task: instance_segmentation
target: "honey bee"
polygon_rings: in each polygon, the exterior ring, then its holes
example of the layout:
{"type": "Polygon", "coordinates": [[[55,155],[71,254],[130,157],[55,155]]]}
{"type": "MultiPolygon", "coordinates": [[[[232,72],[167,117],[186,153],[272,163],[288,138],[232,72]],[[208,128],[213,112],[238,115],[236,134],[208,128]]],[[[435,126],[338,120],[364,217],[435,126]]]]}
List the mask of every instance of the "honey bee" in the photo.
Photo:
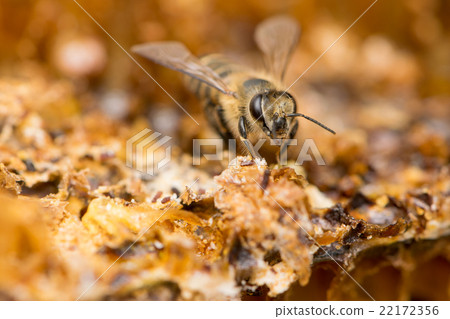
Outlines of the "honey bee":
{"type": "Polygon", "coordinates": [[[272,140],[271,146],[264,143],[260,153],[268,156],[275,153],[281,158],[286,155],[287,139],[294,139],[299,126],[296,117],[302,117],[311,121],[334,134],[335,132],[319,122],[303,114],[297,112],[297,103],[291,94],[284,90],[282,82],[288,62],[299,39],[300,29],[295,20],[286,16],[275,16],[264,21],[257,26],[254,37],[257,45],[264,55],[265,70],[260,71],[232,62],[220,54],[212,54],[197,58],[181,42],[156,42],[137,45],[132,48],[133,52],[161,65],[175,70],[184,73],[187,87],[203,102],[205,115],[212,128],[224,139],[234,139],[242,141],[241,152],[250,154],[253,158],[260,156],[253,146],[260,140],[272,140]]]}

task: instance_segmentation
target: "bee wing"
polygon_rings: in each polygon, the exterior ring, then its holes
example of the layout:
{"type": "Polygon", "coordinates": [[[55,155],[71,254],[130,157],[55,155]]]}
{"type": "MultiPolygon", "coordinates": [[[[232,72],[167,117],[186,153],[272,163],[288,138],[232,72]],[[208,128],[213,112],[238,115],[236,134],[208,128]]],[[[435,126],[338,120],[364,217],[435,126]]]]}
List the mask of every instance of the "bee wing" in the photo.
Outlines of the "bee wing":
{"type": "Polygon", "coordinates": [[[264,21],[258,25],[255,31],[255,40],[259,48],[263,53],[265,58],[268,70],[269,71],[280,79],[283,79],[287,64],[290,57],[291,56],[300,36],[300,28],[298,24],[294,19],[287,16],[275,16],[264,21]]]}
{"type": "Polygon", "coordinates": [[[184,73],[228,95],[235,95],[222,80],[213,70],[206,66],[187,49],[185,45],[179,42],[171,42],[156,42],[137,45],[132,47],[132,51],[156,63],[177,71],[184,73]]]}

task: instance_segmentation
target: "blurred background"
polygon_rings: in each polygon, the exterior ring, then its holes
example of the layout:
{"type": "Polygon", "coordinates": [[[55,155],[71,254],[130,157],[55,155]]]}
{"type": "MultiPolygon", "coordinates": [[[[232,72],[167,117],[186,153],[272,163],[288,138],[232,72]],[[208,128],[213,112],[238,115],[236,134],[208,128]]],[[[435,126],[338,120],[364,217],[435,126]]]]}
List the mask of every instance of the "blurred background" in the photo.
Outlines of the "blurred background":
{"type": "MultiPolygon", "coordinates": [[[[78,0],[81,4],[115,40],[127,50],[134,44],[151,41],[174,40],[183,42],[196,54],[222,52],[242,57],[256,52],[253,36],[255,25],[263,19],[275,14],[288,13],[297,19],[302,27],[302,37],[289,69],[287,83],[296,78],[374,1],[316,1],[312,0],[286,1],[253,0],[245,1],[189,0],[133,0],[78,0]]],[[[345,87],[344,93],[350,93],[354,86],[370,87],[370,91],[399,96],[414,94],[423,97],[446,95],[450,92],[450,41],[449,22],[450,2],[442,0],[405,0],[389,1],[381,0],[320,60],[294,88],[294,90],[304,83],[322,85],[325,91],[329,82],[336,82],[345,87]]],[[[142,113],[137,104],[144,104],[147,110],[160,103],[173,107],[173,103],[88,16],[73,0],[2,0],[0,11],[0,49],[2,72],[17,72],[17,64],[42,69],[52,75],[72,79],[80,92],[88,91],[103,95],[104,103],[114,105],[111,100],[125,104],[127,109],[112,109],[110,116],[124,117],[142,113]]],[[[144,64],[145,68],[177,99],[197,110],[173,71],[165,70],[154,65],[144,64]]]]}
{"type": "MultiPolygon", "coordinates": [[[[66,203],[73,217],[73,238],[82,237],[80,222],[93,198],[99,194],[143,202],[148,201],[165,183],[178,182],[179,190],[192,183],[195,177],[208,174],[202,187],[214,184],[211,175],[220,174],[226,165],[196,169],[190,175],[184,161],[175,175],[163,175],[152,184],[145,175],[134,178],[135,171],[125,167],[125,141],[146,127],[173,137],[178,154],[191,152],[192,138],[213,136],[202,114],[202,105],[183,85],[181,76],[175,72],[135,57],[155,80],[199,121],[199,127],[127,55],[120,46],[129,52],[132,45],[152,41],[174,40],[183,42],[196,55],[219,52],[244,63],[262,64],[253,39],[254,27],[264,19],[277,14],[288,14],[297,19],[302,28],[301,39],[287,70],[286,87],[292,83],[372,4],[374,0],[299,0],[295,1],[243,0],[77,0],[79,4],[72,0],[0,0],[0,167],[9,179],[1,182],[18,194],[44,198],[57,194],[62,200],[59,211],[61,216],[66,203]],[[140,177],[149,187],[144,192],[140,177]]],[[[450,159],[450,0],[379,0],[291,89],[301,112],[316,118],[338,132],[335,136],[306,121],[300,122],[299,139],[313,138],[328,166],[317,167],[313,162],[296,168],[306,175],[309,182],[337,203],[354,202],[363,206],[350,212],[354,217],[376,222],[380,212],[368,210],[366,204],[389,199],[388,213],[393,199],[412,201],[413,194],[434,208],[432,196],[441,207],[440,216],[430,228],[435,229],[437,224],[447,233],[450,159]]],[[[448,299],[450,279],[448,245],[445,240],[436,255],[418,253],[417,263],[425,262],[408,273],[407,288],[391,288],[405,276],[388,264],[386,270],[364,279],[366,269],[373,267],[373,259],[363,266],[358,279],[378,299],[412,299],[429,300],[448,299]]],[[[18,294],[18,299],[71,299],[77,290],[77,277],[66,271],[64,276],[56,277],[54,295],[31,297],[18,294]]],[[[28,280],[30,273],[27,260],[12,264],[0,263],[0,281],[8,288],[28,280]],[[25,265],[23,276],[10,281],[18,265],[25,265]]],[[[309,287],[301,288],[290,299],[325,299],[324,289],[333,277],[316,271],[309,287]]],[[[6,218],[16,215],[18,224],[34,235],[43,233],[25,213],[34,209],[16,205],[15,200],[7,203],[10,213],[0,215],[6,218]]],[[[23,256],[23,236],[6,222],[2,222],[5,229],[1,248],[23,256]]],[[[345,291],[331,299],[364,299],[345,291]]],[[[68,267],[76,267],[80,274],[88,268],[67,258],[68,267]]],[[[57,224],[62,217],[50,216],[50,225],[57,224]]],[[[69,251],[73,248],[58,238],[63,243],[61,251],[69,251]]],[[[36,253],[47,263],[39,245],[36,253]]],[[[431,209],[416,214],[427,216],[431,209]]],[[[3,299],[15,299],[14,294],[3,299]]]]}
{"type": "MultiPolygon", "coordinates": [[[[259,61],[260,57],[253,40],[254,27],[262,20],[275,14],[290,14],[298,20],[302,28],[302,36],[288,69],[285,84],[290,84],[320,56],[373,1],[318,1],[310,0],[286,1],[152,0],[106,0],[76,1],[40,0],[2,0],[0,11],[0,73],[6,76],[40,78],[59,78],[67,81],[75,92],[76,101],[63,109],[49,122],[55,125],[72,112],[102,111],[106,117],[131,123],[139,122],[141,127],[148,125],[165,134],[176,137],[174,141],[187,151],[192,137],[210,135],[201,113],[201,104],[184,87],[180,76],[175,72],[136,58],[153,77],[203,125],[197,126],[175,104],[122,50],[88,15],[88,12],[126,51],[136,44],[151,41],[174,40],[183,42],[197,55],[221,51],[239,61],[259,61]]],[[[410,133],[412,124],[433,117],[426,129],[437,130],[440,137],[431,153],[441,153],[445,162],[448,158],[447,142],[449,137],[448,127],[450,99],[450,41],[449,22],[450,2],[442,0],[380,0],[291,88],[303,112],[317,118],[341,133],[352,129],[401,131],[410,133]]],[[[299,134],[304,138],[322,136],[328,134],[305,122],[299,134]]],[[[392,134],[379,141],[392,141],[392,134]]]]}

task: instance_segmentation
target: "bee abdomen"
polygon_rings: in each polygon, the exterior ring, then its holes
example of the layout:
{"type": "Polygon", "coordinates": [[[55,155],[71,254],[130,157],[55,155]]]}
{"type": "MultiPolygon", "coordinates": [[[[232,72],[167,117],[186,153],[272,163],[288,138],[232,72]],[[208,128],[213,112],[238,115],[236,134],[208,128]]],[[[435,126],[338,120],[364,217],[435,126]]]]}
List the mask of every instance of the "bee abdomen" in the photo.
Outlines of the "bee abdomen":
{"type": "MultiPolygon", "coordinates": [[[[203,64],[209,67],[223,79],[225,79],[232,73],[236,71],[236,66],[231,63],[224,57],[220,55],[216,54],[210,54],[212,55],[207,55],[200,58],[203,64]]],[[[185,76],[186,84],[190,91],[194,93],[199,99],[209,102],[218,103],[219,96],[220,92],[209,86],[203,82],[197,79],[191,77],[185,76]]]]}

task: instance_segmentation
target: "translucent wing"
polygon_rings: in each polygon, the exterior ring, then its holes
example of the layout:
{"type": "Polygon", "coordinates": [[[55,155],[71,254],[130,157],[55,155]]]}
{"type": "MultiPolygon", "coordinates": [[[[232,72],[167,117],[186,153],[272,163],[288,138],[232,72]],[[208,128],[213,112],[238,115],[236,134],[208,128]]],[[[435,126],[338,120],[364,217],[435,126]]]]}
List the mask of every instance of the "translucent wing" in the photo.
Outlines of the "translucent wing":
{"type": "Polygon", "coordinates": [[[226,94],[231,95],[235,95],[235,93],[229,90],[227,86],[217,74],[208,67],[202,64],[200,60],[193,55],[186,47],[186,46],[179,42],[154,42],[133,46],[132,51],[156,63],[177,71],[184,73],[226,94]]]}
{"type": "Polygon", "coordinates": [[[287,16],[275,16],[264,21],[258,25],[255,31],[255,40],[259,48],[264,54],[268,70],[269,71],[280,79],[283,79],[288,61],[298,41],[300,34],[300,27],[294,19],[287,16]]]}

